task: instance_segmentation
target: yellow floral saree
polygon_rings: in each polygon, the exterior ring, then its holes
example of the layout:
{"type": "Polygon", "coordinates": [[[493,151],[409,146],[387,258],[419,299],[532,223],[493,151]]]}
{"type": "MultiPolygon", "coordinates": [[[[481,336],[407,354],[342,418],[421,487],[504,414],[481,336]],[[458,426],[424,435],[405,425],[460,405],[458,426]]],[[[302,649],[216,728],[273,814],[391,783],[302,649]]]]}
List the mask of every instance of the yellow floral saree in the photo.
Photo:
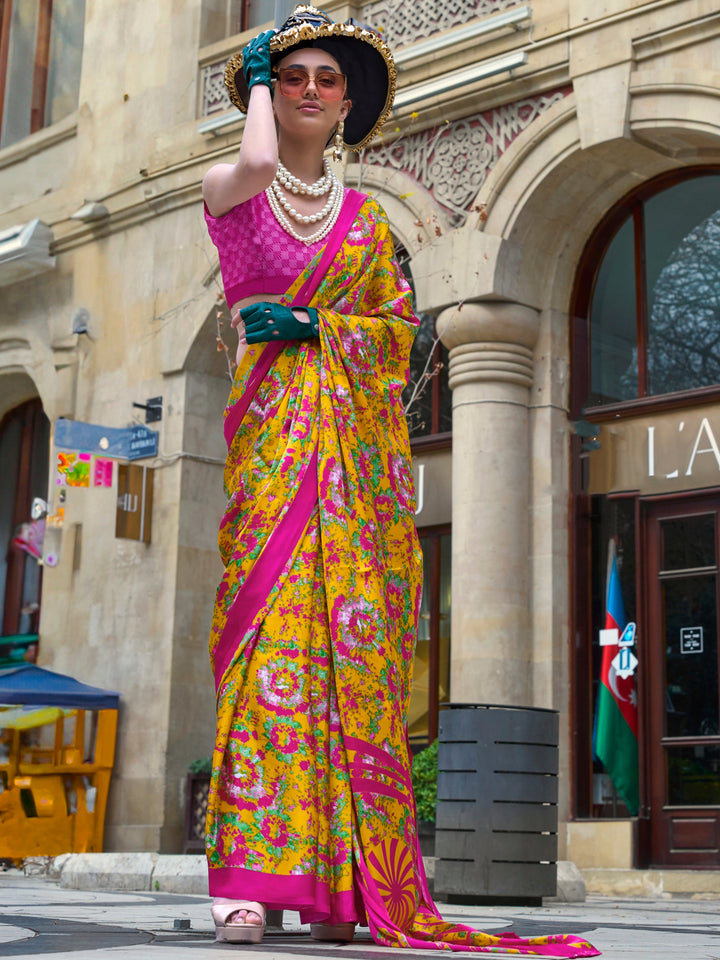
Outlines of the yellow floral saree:
{"type": "Polygon", "coordinates": [[[228,503],[218,538],[226,569],[217,593],[210,645],[217,690],[217,731],[207,826],[210,895],[260,900],[272,909],[298,909],[303,922],[368,922],[375,941],[384,945],[567,957],[596,955],[592,947],[573,937],[544,937],[534,941],[492,936],[442,921],[429,895],[419,852],[406,727],[422,577],[421,555],[414,523],[414,497],[409,440],[401,401],[416,324],[410,290],[397,266],[387,218],[375,201],[349,190],[339,222],[325,245],[283,298],[285,304],[316,306],[320,321],[319,339],[250,346],[238,371],[226,411],[225,431],[229,449],[225,477],[228,503]]]}

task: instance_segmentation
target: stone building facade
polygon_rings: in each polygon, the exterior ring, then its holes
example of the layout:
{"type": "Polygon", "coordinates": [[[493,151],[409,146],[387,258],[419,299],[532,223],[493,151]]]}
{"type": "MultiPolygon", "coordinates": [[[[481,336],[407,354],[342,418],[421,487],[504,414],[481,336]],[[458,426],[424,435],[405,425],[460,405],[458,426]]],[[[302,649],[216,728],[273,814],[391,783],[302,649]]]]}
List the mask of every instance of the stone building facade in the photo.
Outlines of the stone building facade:
{"type": "MultiPolygon", "coordinates": [[[[398,56],[399,96],[381,141],[345,162],[345,182],[376,195],[387,211],[425,322],[415,372],[434,372],[417,403],[414,447],[420,528],[428,570],[417,666],[416,741],[433,737],[442,700],[555,708],[560,714],[560,855],[584,866],[719,865],[720,747],[717,638],[720,382],[715,295],[720,256],[715,230],[720,202],[720,17],[710,0],[573,0],[338,3],[323,7],[337,20],[351,16],[384,29],[398,56]],[[607,545],[617,547],[628,615],[637,623],[640,809],[631,817],[592,753],[607,545]],[[702,627],[703,647],[685,652],[676,632],[702,627]]],[[[229,388],[226,355],[218,341],[218,264],[203,224],[200,183],[209,165],[235,156],[244,120],[223,98],[222,65],[272,14],[267,3],[157,0],[139,15],[135,5],[91,0],[75,3],[80,51],[48,72],[45,112],[9,129],[0,152],[0,350],[0,444],[20,435],[38,464],[6,489],[3,550],[31,497],[55,492],[55,449],[46,461],[50,430],[59,417],[119,428],[145,418],[135,404],[162,396],[158,455],[142,462],[154,469],[151,542],[115,537],[117,487],[67,488],[59,563],[36,571],[7,568],[3,634],[39,632],[39,663],[122,693],[119,751],[105,834],[108,849],[181,850],[186,765],[210,750],[214,712],[205,640],[219,565],[214,537],[222,505],[222,407],[229,388]],[[19,256],[4,252],[38,219],[19,256]],[[76,64],[64,88],[58,79],[65,62],[76,64]]],[[[4,57],[5,91],[19,81],[4,57]]],[[[27,110],[39,99],[35,78],[27,110]]]]}

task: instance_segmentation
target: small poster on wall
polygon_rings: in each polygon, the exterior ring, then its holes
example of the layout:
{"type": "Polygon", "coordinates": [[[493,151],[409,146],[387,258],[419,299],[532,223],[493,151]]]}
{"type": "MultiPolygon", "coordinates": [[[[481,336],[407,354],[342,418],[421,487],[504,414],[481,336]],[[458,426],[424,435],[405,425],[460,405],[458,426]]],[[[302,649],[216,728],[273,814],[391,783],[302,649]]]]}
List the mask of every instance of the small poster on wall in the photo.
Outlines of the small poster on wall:
{"type": "Polygon", "coordinates": [[[685,627],[680,629],[680,650],[681,654],[703,653],[704,648],[703,627],[685,627]]]}
{"type": "Polygon", "coordinates": [[[90,486],[90,473],[91,455],[87,453],[75,452],[58,452],[57,461],[57,486],[81,487],[86,488],[90,486]]]}

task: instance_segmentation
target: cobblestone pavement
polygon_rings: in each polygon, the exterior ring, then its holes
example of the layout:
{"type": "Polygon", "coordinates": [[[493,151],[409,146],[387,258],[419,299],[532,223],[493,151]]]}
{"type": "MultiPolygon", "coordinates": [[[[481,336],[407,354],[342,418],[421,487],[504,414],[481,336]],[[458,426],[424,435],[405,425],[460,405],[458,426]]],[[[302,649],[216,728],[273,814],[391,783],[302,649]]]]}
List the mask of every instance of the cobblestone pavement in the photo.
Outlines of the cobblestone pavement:
{"type": "MultiPolygon", "coordinates": [[[[351,960],[398,960],[399,951],[374,946],[367,931],[361,929],[351,945],[323,944],[310,940],[307,927],[301,927],[297,913],[286,912],[283,931],[267,932],[261,945],[249,946],[216,943],[206,897],[145,893],[85,892],[65,889],[46,877],[26,877],[15,870],[0,875],[0,957],[35,957],[46,954],[56,960],[199,960],[252,953],[260,960],[289,960],[329,956],[351,960]]],[[[593,896],[582,904],[550,904],[538,908],[521,907],[440,905],[445,916],[491,932],[510,931],[524,937],[546,933],[580,933],[602,951],[606,960],[720,960],[720,899],[613,899],[593,896]]],[[[403,951],[403,956],[428,956],[427,952],[403,951]]]]}

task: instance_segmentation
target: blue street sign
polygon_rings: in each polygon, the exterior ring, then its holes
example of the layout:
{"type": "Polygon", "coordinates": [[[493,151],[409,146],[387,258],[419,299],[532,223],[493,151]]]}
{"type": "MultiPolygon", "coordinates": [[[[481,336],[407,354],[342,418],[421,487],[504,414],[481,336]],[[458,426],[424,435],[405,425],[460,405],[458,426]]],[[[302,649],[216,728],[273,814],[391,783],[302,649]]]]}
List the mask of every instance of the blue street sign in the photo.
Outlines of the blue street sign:
{"type": "Polygon", "coordinates": [[[143,458],[156,457],[158,453],[158,432],[149,429],[143,425],[134,425],[129,430],[130,435],[129,444],[129,451],[126,458],[130,460],[135,460],[143,458]]]}
{"type": "Polygon", "coordinates": [[[142,425],[134,425],[128,428],[113,428],[60,418],[55,422],[54,437],[55,444],[58,448],[78,451],[116,459],[134,460],[158,456],[158,432],[150,430],[142,425]]]}

